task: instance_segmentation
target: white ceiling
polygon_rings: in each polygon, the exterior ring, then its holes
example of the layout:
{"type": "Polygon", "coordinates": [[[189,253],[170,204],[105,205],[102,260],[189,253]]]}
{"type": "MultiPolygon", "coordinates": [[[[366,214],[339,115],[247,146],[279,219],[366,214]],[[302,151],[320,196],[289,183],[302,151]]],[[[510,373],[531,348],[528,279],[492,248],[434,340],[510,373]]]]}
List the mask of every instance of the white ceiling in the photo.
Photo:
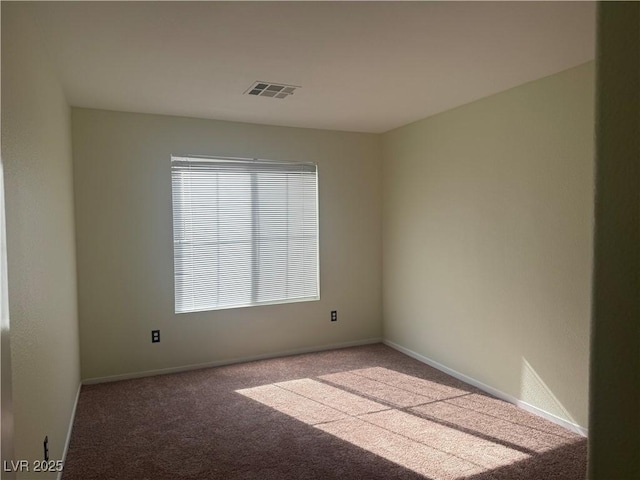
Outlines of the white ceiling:
{"type": "Polygon", "coordinates": [[[371,132],[382,132],[544,76],[581,64],[594,58],[595,28],[594,2],[133,2],[45,2],[34,4],[35,15],[71,106],[209,118],[267,124],[371,132]],[[256,80],[302,86],[294,95],[282,100],[242,94],[256,80]]]}

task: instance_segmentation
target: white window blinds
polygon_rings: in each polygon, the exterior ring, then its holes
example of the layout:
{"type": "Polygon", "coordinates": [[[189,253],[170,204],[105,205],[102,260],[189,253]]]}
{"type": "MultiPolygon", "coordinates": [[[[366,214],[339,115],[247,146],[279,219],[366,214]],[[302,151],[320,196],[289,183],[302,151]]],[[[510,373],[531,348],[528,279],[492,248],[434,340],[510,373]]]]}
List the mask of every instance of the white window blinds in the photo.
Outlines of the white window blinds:
{"type": "Polygon", "coordinates": [[[173,156],[171,166],[173,205],[175,307],[176,313],[319,299],[318,253],[317,166],[309,163],[281,163],[249,160],[196,158],[173,156]]]}

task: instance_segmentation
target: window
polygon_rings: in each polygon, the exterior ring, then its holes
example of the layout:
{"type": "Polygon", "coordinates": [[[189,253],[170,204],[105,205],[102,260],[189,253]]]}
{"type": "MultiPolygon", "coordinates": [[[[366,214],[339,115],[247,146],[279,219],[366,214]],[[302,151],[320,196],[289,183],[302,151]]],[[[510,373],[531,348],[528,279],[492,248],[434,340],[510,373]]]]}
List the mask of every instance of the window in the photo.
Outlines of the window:
{"type": "Polygon", "coordinates": [[[319,299],[317,177],[317,165],[306,163],[290,163],[240,159],[182,157],[174,156],[171,163],[173,202],[175,312],[180,313],[267,304],[314,300],[319,299]]]}

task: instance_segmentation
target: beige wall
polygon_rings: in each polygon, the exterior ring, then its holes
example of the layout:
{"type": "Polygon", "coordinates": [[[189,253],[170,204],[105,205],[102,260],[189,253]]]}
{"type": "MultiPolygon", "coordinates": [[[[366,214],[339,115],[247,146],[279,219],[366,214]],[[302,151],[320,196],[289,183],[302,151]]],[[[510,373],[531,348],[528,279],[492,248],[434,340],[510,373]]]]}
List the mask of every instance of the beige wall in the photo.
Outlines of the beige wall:
{"type": "Polygon", "coordinates": [[[592,266],[594,65],[589,63],[481,100],[386,133],[383,137],[383,310],[385,338],[503,392],[586,428],[587,422],[590,296],[592,266]]]}
{"type": "Polygon", "coordinates": [[[133,114],[74,108],[72,112],[82,372],[84,379],[200,364],[381,337],[381,173],[379,136],[374,135],[266,126],[153,115],[133,114]],[[320,252],[321,301],[174,315],[172,221],[170,170],[170,154],[198,154],[318,162],[319,168],[320,252]],[[161,343],[151,344],[150,330],[161,329],[161,343]],[[330,310],[338,310],[338,322],[330,323],[330,310]]]}
{"type": "Polygon", "coordinates": [[[51,459],[61,459],[71,414],[80,382],[77,311],[70,112],[59,83],[48,61],[30,12],[31,5],[2,2],[2,158],[5,176],[9,301],[11,317],[11,333],[14,417],[15,421],[15,458],[29,460],[43,459],[43,438],[49,436],[51,459]]]}
{"type": "Polygon", "coordinates": [[[69,109],[29,16],[29,5],[2,4],[2,152],[6,178],[9,284],[12,326],[16,458],[40,459],[44,434],[51,439],[51,459],[60,458],[80,375],[76,310],[76,239],[82,378],[92,378],[186,366],[380,338],[383,313],[385,338],[569,421],[586,426],[593,199],[593,64],[587,64],[378,136],[83,109],[69,109]],[[200,154],[312,161],[319,163],[321,301],[174,315],[170,154],[200,154]],[[71,160],[71,129],[73,133],[73,185],[75,189],[75,240],[71,160]],[[162,330],[161,344],[150,344],[150,330],[162,330]],[[338,323],[328,321],[332,309],[338,310],[338,323]]]}

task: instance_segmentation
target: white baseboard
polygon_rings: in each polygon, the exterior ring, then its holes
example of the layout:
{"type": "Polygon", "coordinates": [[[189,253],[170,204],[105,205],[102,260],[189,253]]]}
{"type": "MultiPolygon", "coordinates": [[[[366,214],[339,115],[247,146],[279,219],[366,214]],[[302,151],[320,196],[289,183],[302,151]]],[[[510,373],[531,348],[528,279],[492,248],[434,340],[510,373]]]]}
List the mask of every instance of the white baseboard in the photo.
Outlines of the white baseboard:
{"type": "Polygon", "coordinates": [[[153,376],[221,366],[286,356],[330,350],[378,343],[382,343],[382,338],[372,338],[367,339],[328,345],[309,347],[245,357],[241,357],[205,363],[138,372],[102,377],[89,378],[82,381],[82,385],[89,385],[124,380],[153,376]]]}
{"type": "Polygon", "coordinates": [[[441,364],[440,363],[395,343],[385,339],[383,343],[388,346],[417,360],[441,371],[464,382],[476,387],[498,398],[513,404],[529,412],[546,419],[580,435],[587,437],[588,433],[587,429],[581,426],[552,414],[503,392],[463,374],[441,364]]]}
{"type": "MultiPolygon", "coordinates": [[[[80,394],[82,383],[80,383],[77,392],[71,414],[65,442],[61,459],[63,463],[63,468],[66,461],[66,458],[70,442],[75,416],[80,394]]],[[[63,471],[59,471],[57,476],[57,480],[61,480],[63,471]]]]}

